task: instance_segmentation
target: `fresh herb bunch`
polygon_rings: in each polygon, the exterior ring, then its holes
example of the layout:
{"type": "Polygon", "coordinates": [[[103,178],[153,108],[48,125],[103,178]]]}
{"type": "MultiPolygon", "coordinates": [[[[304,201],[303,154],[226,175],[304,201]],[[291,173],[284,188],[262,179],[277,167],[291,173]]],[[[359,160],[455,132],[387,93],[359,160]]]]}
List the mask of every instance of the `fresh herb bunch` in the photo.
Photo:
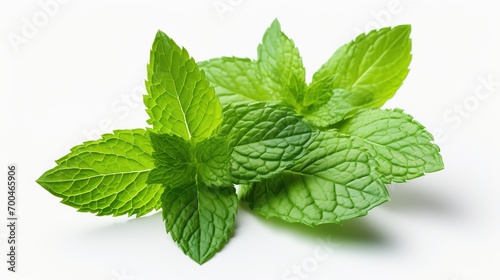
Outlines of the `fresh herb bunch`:
{"type": "Polygon", "coordinates": [[[144,98],[150,126],[145,129],[118,130],[72,148],[69,154],[56,161],[57,166],[43,174],[37,182],[54,195],[62,198],[62,202],[81,211],[105,215],[134,215],[138,217],[162,208],[167,231],[187,255],[200,264],[211,258],[228,240],[233,231],[238,202],[234,185],[240,185],[241,199],[260,215],[311,225],[335,223],[365,215],[367,211],[390,199],[384,184],[406,181],[443,168],[442,159],[430,133],[410,116],[399,109],[389,110],[377,109],[393,96],[407,75],[411,56],[410,26],[385,28],[358,36],[355,40],[341,47],[314,75],[311,84],[305,84],[305,73],[299,53],[293,42],[282,32],[278,21],[274,21],[258,47],[258,60],[224,57],[197,63],[167,35],[158,30],[151,52],[146,85],[148,93],[144,98]]]}

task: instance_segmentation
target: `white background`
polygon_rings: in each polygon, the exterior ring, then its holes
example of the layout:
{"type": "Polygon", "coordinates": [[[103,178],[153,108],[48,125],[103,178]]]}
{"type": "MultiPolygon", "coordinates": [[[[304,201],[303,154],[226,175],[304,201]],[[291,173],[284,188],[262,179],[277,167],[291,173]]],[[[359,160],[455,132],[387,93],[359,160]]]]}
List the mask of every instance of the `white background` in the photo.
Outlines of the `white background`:
{"type": "MultiPolygon", "coordinates": [[[[46,280],[71,279],[82,280],[229,279],[400,279],[457,280],[500,279],[500,186],[499,182],[500,58],[500,22],[495,1],[421,1],[414,0],[318,1],[210,0],[184,1],[97,1],[67,0],[44,10],[42,1],[3,1],[0,5],[0,64],[1,143],[0,181],[6,183],[7,164],[16,163],[19,170],[18,212],[19,218],[18,274],[7,273],[5,260],[7,231],[3,221],[0,229],[1,279],[46,280]],[[139,219],[100,217],[78,212],[66,206],[34,182],[73,146],[114,129],[144,127],[147,116],[140,101],[150,48],[156,31],[162,29],[199,60],[225,55],[256,57],[256,48],[265,30],[274,18],[278,18],[284,31],[295,41],[301,52],[309,77],[341,45],[351,40],[359,33],[381,26],[403,24],[412,24],[413,56],[410,74],[400,91],[385,107],[402,107],[432,131],[441,147],[446,169],[404,184],[388,186],[392,200],[370,212],[368,216],[347,222],[343,226],[327,225],[314,228],[271,221],[252,215],[242,207],[238,214],[234,237],[212,260],[200,266],[182,254],[165,230],[159,214],[139,219]]],[[[1,183],[0,217],[6,217],[6,186],[1,183]]]]}

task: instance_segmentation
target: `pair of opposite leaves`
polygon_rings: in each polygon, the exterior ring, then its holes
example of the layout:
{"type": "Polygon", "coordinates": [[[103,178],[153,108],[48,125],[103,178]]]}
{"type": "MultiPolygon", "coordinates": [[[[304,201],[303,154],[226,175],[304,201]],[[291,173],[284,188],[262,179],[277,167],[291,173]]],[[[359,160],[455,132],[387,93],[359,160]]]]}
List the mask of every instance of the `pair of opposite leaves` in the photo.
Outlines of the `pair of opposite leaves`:
{"type": "Polygon", "coordinates": [[[443,165],[437,145],[432,144],[432,136],[417,122],[401,110],[375,110],[393,96],[407,75],[411,56],[410,26],[387,28],[361,35],[335,52],[313,77],[313,81],[307,86],[301,58],[293,42],[282,32],[278,22],[274,21],[259,46],[257,60],[226,57],[195,63],[188,53],[162,32],[158,32],[152,47],[146,85],[148,92],[144,99],[152,128],[114,131],[98,140],[86,142],[73,148],[70,154],[56,161],[58,165],[41,176],[37,182],[54,195],[63,198],[62,202],[83,211],[106,215],[144,215],[153,210],[162,208],[167,230],[185,253],[200,264],[215,254],[227,241],[233,229],[238,200],[233,184],[240,184],[241,197],[257,214],[310,225],[337,223],[366,214],[368,210],[388,200],[385,183],[400,182],[442,169],[443,165]]]}

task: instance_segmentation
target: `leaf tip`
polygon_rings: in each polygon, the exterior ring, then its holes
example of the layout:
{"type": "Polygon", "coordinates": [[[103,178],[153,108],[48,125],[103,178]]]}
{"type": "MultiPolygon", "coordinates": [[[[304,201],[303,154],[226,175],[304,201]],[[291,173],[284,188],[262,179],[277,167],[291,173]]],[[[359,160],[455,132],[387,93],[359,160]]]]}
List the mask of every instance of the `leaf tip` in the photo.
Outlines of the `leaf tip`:
{"type": "Polygon", "coordinates": [[[404,24],[396,26],[392,29],[400,29],[402,31],[410,33],[412,29],[411,24],[404,24]]]}
{"type": "Polygon", "coordinates": [[[162,30],[158,29],[156,33],[155,38],[166,38],[164,37],[168,38],[168,34],[167,36],[166,33],[165,34],[162,30]]]}
{"type": "Polygon", "coordinates": [[[277,27],[279,30],[281,26],[280,27],[280,23],[278,19],[279,18],[276,18],[272,21],[271,26],[272,27],[277,27]]]}

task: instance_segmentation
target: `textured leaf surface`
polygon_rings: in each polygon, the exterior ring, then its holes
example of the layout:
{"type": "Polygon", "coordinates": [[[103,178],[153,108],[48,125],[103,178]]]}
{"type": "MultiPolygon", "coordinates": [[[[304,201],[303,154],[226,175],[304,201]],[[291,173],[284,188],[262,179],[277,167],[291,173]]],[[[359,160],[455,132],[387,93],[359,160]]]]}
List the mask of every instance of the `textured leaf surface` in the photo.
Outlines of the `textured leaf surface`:
{"type": "Polygon", "coordinates": [[[281,99],[287,101],[293,105],[300,103],[305,86],[305,71],[302,60],[298,50],[295,46],[294,42],[290,39],[281,31],[281,27],[278,21],[275,19],[271,25],[264,34],[262,42],[258,47],[258,60],[264,83],[272,96],[275,96],[275,99],[281,99]]]}
{"type": "Polygon", "coordinates": [[[157,183],[162,184],[167,187],[174,187],[192,182],[193,178],[196,176],[197,170],[191,159],[191,145],[182,138],[176,135],[158,134],[150,132],[150,138],[154,151],[152,155],[155,163],[155,168],[150,172],[148,180],[149,183],[157,183]]]}
{"type": "Polygon", "coordinates": [[[313,108],[317,108],[322,106],[330,100],[333,93],[334,87],[333,83],[335,76],[327,76],[327,77],[314,81],[308,86],[307,91],[303,99],[302,106],[301,110],[310,110],[313,108]]]}
{"type": "Polygon", "coordinates": [[[296,115],[293,110],[263,103],[247,103],[233,105],[226,107],[224,112],[225,118],[221,128],[220,136],[228,138],[233,149],[232,156],[232,175],[237,183],[257,181],[263,178],[268,178],[294,165],[295,161],[305,154],[307,148],[316,135],[316,129],[301,117],[296,115]]]}
{"type": "Polygon", "coordinates": [[[275,20],[265,33],[262,42],[258,48],[258,59],[254,61],[247,59],[227,57],[201,62],[200,66],[205,70],[210,81],[214,84],[223,104],[230,104],[236,102],[261,101],[266,100],[280,103],[295,109],[315,125],[322,128],[328,128],[342,120],[364,110],[381,106],[395,94],[402,84],[408,73],[411,59],[411,42],[410,35],[411,29],[409,25],[403,25],[392,28],[384,28],[360,35],[353,41],[339,48],[333,55],[315,74],[310,85],[306,87],[305,72],[300,54],[295,45],[281,30],[279,23],[275,20]]]}
{"type": "Polygon", "coordinates": [[[421,176],[425,173],[438,171],[444,168],[443,162],[439,152],[439,147],[433,143],[433,137],[424,127],[410,116],[399,109],[389,110],[380,110],[376,109],[360,113],[344,122],[338,129],[343,133],[351,135],[363,142],[379,165],[377,169],[383,176],[385,182],[401,182],[421,176]]]}
{"type": "Polygon", "coordinates": [[[154,166],[151,145],[145,130],[137,129],[133,130],[118,130],[111,134],[105,134],[98,140],[86,142],[71,149],[71,153],[56,161],[57,166],[43,174],[37,181],[42,186],[54,195],[61,198],[63,203],[76,208],[80,211],[96,213],[100,215],[135,215],[140,216],[160,207],[161,203],[160,199],[163,188],[157,184],[147,184],[146,180],[150,171],[154,166]]]}
{"type": "Polygon", "coordinates": [[[333,125],[348,117],[352,116],[360,109],[364,107],[365,95],[348,91],[343,89],[334,89],[329,99],[324,105],[318,105],[322,103],[313,104],[302,110],[302,113],[305,118],[318,127],[323,128],[333,125]]]}
{"type": "Polygon", "coordinates": [[[231,168],[231,157],[232,151],[227,140],[217,135],[216,135],[198,144],[195,149],[196,158],[198,169],[198,174],[201,181],[208,185],[215,186],[232,186],[233,184],[230,170],[231,168]]]}
{"type": "Polygon", "coordinates": [[[408,68],[411,61],[411,40],[409,36],[412,28],[408,25],[401,25],[393,28],[383,28],[379,30],[374,30],[367,34],[361,34],[353,41],[339,48],[333,55],[313,76],[313,81],[319,80],[328,77],[334,76],[334,88],[339,88],[354,92],[364,93],[366,101],[365,108],[371,108],[380,107],[395,94],[402,84],[408,73],[408,68]]]}
{"type": "Polygon", "coordinates": [[[349,137],[343,136],[335,132],[321,132],[309,148],[310,152],[298,161],[295,167],[290,170],[259,183],[253,183],[243,198],[253,211],[268,218],[275,217],[291,222],[298,222],[310,225],[316,225],[326,223],[340,223],[345,220],[365,215],[367,211],[389,199],[385,187],[372,167],[375,163],[371,161],[369,155],[365,152],[363,147],[352,141],[349,137]]]}
{"type": "Polygon", "coordinates": [[[170,232],[173,239],[188,256],[197,262],[201,264],[211,258],[226,243],[230,236],[234,227],[234,222],[237,209],[237,197],[233,187],[227,188],[213,188],[193,181],[189,184],[165,190],[163,197],[163,215],[165,222],[167,232],[170,232]]]}
{"type": "MultiPolygon", "coordinates": [[[[223,57],[197,63],[199,67],[205,71],[207,79],[216,85],[215,87],[219,98],[223,99],[220,94],[226,92],[236,96],[242,95],[244,98],[238,101],[254,101],[267,100],[271,99],[269,92],[263,86],[258,63],[249,59],[232,57],[223,57]],[[239,93],[239,95],[233,94],[235,93],[239,93]]],[[[221,100],[225,104],[229,104],[228,103],[221,100]]],[[[234,102],[235,100],[227,100],[234,102]]]]}
{"type": "Polygon", "coordinates": [[[198,176],[197,178],[207,185],[214,186],[232,186],[230,171],[230,162],[231,152],[227,140],[217,136],[214,136],[192,145],[180,137],[175,135],[150,133],[151,141],[154,149],[153,156],[155,160],[155,167],[150,173],[148,180],[149,183],[159,183],[169,188],[176,187],[190,183],[198,176]]]}
{"type": "Polygon", "coordinates": [[[213,132],[221,123],[222,109],[221,105],[203,72],[199,70],[195,62],[184,48],[180,48],[172,39],[162,32],[158,30],[151,52],[150,62],[148,66],[148,79],[145,84],[149,94],[143,98],[150,118],[147,123],[152,124],[155,132],[166,134],[175,134],[187,140],[199,141],[211,136],[213,132]]]}
{"type": "Polygon", "coordinates": [[[235,102],[248,101],[283,101],[293,107],[297,107],[306,89],[305,78],[305,70],[298,50],[293,41],[282,32],[279,22],[275,20],[265,33],[262,42],[258,48],[258,60],[252,60],[244,58],[226,57],[218,58],[197,63],[205,72],[208,80],[216,86],[216,91],[223,104],[230,104],[235,102]]]}

